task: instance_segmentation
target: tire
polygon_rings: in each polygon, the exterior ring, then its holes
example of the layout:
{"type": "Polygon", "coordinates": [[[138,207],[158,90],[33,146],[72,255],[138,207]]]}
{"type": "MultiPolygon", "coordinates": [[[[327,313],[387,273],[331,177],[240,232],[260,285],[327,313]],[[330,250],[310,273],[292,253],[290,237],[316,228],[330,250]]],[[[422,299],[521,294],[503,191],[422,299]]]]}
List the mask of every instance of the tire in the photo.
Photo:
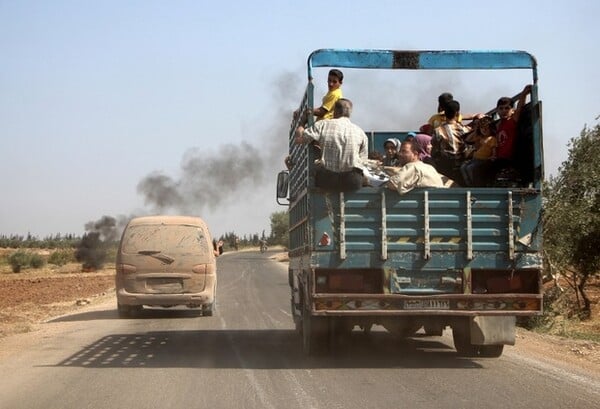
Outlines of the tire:
{"type": "Polygon", "coordinates": [[[479,353],[481,357],[492,358],[497,358],[501,356],[503,352],[504,345],[482,345],[480,346],[479,347],[479,353]]]}
{"type": "Polygon", "coordinates": [[[467,331],[455,330],[453,327],[453,338],[455,347],[459,356],[464,357],[474,357],[493,358],[497,358],[501,356],[503,352],[504,345],[473,345],[470,341],[470,335],[467,331]]]}
{"type": "Polygon", "coordinates": [[[442,336],[443,332],[443,328],[441,325],[429,324],[425,324],[423,327],[426,335],[429,336],[442,336]]]}
{"type": "Polygon", "coordinates": [[[216,284],[213,290],[213,303],[209,304],[202,305],[202,315],[205,316],[213,316],[213,314],[216,309],[217,296],[216,293],[216,284]]]}
{"type": "Polygon", "coordinates": [[[454,345],[458,355],[462,357],[477,357],[479,353],[479,347],[481,346],[471,344],[470,339],[470,333],[467,328],[457,328],[453,327],[452,330],[454,345]]]}
{"type": "Polygon", "coordinates": [[[471,344],[470,319],[463,317],[452,323],[452,335],[455,348],[459,357],[477,357],[479,353],[479,346],[471,344]]]}
{"type": "Polygon", "coordinates": [[[327,317],[319,317],[311,315],[306,306],[304,306],[302,320],[302,330],[303,350],[306,355],[317,355],[323,353],[326,349],[329,340],[328,321],[327,317]]]}
{"type": "Polygon", "coordinates": [[[141,306],[118,304],[120,303],[117,304],[118,316],[121,318],[134,318],[138,316],[141,311],[143,307],[141,306]]]}
{"type": "Polygon", "coordinates": [[[212,304],[207,306],[202,306],[202,315],[205,316],[213,316],[213,306],[212,304]]]}

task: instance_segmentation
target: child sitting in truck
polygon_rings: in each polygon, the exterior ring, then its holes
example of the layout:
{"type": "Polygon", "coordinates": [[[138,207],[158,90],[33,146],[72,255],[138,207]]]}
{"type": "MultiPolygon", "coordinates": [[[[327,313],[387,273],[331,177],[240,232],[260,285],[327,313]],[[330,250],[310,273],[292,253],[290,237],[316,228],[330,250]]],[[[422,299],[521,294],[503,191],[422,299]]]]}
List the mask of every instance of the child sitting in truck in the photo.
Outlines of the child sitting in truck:
{"type": "MultiPolygon", "coordinates": [[[[304,127],[306,125],[308,118],[308,114],[311,113],[316,117],[316,121],[323,119],[333,119],[333,109],[336,102],[343,97],[341,86],[343,82],[343,73],[338,69],[331,69],[328,74],[327,84],[328,86],[328,91],[323,98],[321,106],[313,110],[308,109],[305,113],[301,121],[300,125],[304,127]]],[[[298,110],[294,112],[294,119],[298,116],[299,112],[298,110]]]]}
{"type": "Polygon", "coordinates": [[[337,69],[331,69],[329,72],[327,81],[328,91],[324,97],[323,97],[321,106],[313,110],[312,113],[316,116],[316,120],[325,119],[333,119],[333,109],[336,101],[343,97],[341,87],[343,80],[343,73],[337,69]]]}
{"type": "Polygon", "coordinates": [[[523,90],[519,95],[517,106],[513,111],[512,99],[508,97],[502,97],[497,102],[497,113],[500,119],[496,127],[497,145],[495,163],[495,170],[498,172],[513,165],[514,148],[517,131],[517,123],[527,96],[531,91],[531,85],[526,85],[523,90]]]}
{"type": "Polygon", "coordinates": [[[397,162],[398,160],[396,156],[400,142],[397,138],[388,138],[383,145],[385,151],[385,155],[382,161],[384,166],[397,166],[397,162]]]}
{"type": "Polygon", "coordinates": [[[463,185],[460,169],[463,159],[463,155],[465,146],[463,137],[471,130],[458,122],[460,107],[459,101],[453,100],[447,103],[445,107],[445,115],[446,119],[444,123],[436,128],[432,136],[432,157],[438,172],[457,182],[459,185],[463,185]]]}
{"type": "Polygon", "coordinates": [[[472,158],[461,165],[461,172],[466,186],[485,186],[489,183],[491,159],[495,154],[497,143],[494,133],[493,124],[493,119],[489,116],[484,116],[474,122],[474,131],[467,137],[466,142],[474,144],[474,150],[472,154],[472,158]]]}

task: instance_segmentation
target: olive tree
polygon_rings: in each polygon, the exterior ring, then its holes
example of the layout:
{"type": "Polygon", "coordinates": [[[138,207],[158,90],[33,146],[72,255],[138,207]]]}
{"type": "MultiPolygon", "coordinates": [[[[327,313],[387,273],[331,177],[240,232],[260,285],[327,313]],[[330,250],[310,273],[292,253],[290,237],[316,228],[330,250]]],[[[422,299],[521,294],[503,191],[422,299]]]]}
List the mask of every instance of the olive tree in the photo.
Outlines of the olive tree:
{"type": "Polygon", "coordinates": [[[550,178],[546,186],[544,212],[544,243],[549,264],[554,268],[564,273],[576,292],[581,318],[588,318],[591,313],[591,303],[586,291],[586,285],[591,276],[600,272],[600,124],[592,128],[584,127],[579,137],[570,140],[568,159],[562,163],[557,176],[550,178]]]}
{"type": "Polygon", "coordinates": [[[289,233],[288,228],[289,224],[288,219],[288,215],[287,211],[273,212],[270,217],[271,227],[271,236],[270,241],[274,244],[280,244],[286,247],[290,246],[289,245],[289,233]]]}

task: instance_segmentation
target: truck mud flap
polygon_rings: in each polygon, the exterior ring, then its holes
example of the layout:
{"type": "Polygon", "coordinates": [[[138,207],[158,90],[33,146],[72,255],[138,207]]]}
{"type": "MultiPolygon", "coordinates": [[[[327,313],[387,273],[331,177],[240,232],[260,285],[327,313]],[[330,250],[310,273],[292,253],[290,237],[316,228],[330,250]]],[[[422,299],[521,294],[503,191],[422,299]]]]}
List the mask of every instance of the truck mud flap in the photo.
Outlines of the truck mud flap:
{"type": "Polygon", "coordinates": [[[507,345],[515,345],[515,337],[516,317],[512,316],[478,316],[471,319],[470,323],[471,343],[474,345],[498,345],[502,344],[507,345]]]}

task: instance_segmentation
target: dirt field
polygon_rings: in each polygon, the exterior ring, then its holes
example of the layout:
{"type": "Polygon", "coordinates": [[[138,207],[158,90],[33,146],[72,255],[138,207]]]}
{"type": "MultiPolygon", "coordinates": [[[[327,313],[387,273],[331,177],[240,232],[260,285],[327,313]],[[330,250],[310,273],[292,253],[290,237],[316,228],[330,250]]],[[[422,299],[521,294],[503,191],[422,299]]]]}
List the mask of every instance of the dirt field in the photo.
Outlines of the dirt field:
{"type": "MultiPolygon", "coordinates": [[[[62,267],[47,267],[37,270],[27,269],[17,274],[11,272],[8,266],[0,266],[0,338],[20,333],[34,331],[51,318],[85,309],[114,296],[114,266],[95,272],[82,273],[80,264],[72,263],[62,267]]],[[[575,340],[562,337],[536,333],[519,328],[517,335],[517,347],[532,355],[539,356],[558,362],[564,362],[583,367],[600,374],[600,343],[591,341],[575,340]]],[[[600,318],[598,313],[599,301],[595,299],[593,320],[582,325],[594,331],[600,329],[600,318]]],[[[595,298],[600,292],[593,292],[595,298]]]]}
{"type": "Polygon", "coordinates": [[[0,337],[12,334],[31,331],[40,323],[52,317],[59,316],[78,309],[93,302],[98,297],[114,292],[114,267],[108,268],[92,273],[81,273],[81,264],[71,264],[58,268],[45,268],[37,270],[28,269],[18,274],[10,272],[10,267],[4,266],[0,270],[0,337]]]}

